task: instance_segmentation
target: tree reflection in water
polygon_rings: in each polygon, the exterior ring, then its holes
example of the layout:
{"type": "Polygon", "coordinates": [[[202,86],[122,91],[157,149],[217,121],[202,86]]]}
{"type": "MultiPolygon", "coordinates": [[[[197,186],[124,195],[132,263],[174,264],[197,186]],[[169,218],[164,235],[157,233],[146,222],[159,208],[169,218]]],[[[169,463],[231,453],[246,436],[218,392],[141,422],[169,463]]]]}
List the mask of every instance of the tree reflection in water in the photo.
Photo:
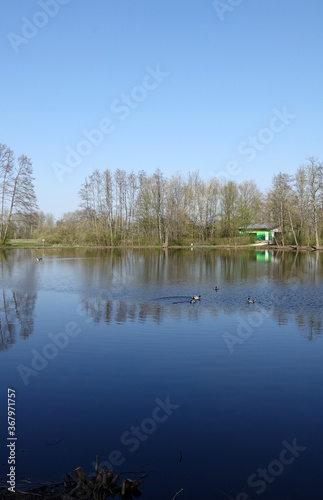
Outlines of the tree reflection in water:
{"type": "Polygon", "coordinates": [[[0,350],[4,351],[14,344],[18,337],[28,338],[34,331],[34,316],[37,294],[46,291],[78,295],[80,303],[80,311],[87,320],[108,325],[130,322],[144,323],[148,320],[160,325],[166,317],[176,320],[187,319],[194,322],[207,315],[215,319],[219,314],[240,315],[252,314],[257,311],[265,311],[279,326],[294,321],[309,341],[322,333],[323,287],[323,252],[297,252],[246,250],[239,249],[219,250],[200,248],[188,249],[112,249],[46,249],[46,257],[41,265],[35,265],[35,252],[31,250],[13,250],[9,252],[0,252],[0,282],[3,288],[0,292],[0,350]],[[202,294],[201,303],[192,305],[189,300],[193,293],[202,294]],[[250,308],[245,300],[249,295],[256,299],[256,303],[250,308]],[[218,292],[214,292],[215,282],[220,288],[218,292]]]}
{"type": "Polygon", "coordinates": [[[16,342],[17,335],[25,339],[26,339],[33,333],[34,325],[33,315],[37,296],[36,292],[4,290],[3,289],[0,297],[0,351],[6,350],[16,342]]]}

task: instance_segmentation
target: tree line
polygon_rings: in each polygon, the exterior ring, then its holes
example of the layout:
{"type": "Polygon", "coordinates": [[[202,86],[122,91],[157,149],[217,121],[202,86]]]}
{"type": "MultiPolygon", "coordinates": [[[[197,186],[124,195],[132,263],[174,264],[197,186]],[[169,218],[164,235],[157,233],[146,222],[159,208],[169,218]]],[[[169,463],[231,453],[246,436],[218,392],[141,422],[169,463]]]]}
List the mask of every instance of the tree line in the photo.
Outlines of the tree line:
{"type": "MultiPolygon", "coordinates": [[[[51,215],[38,210],[33,182],[33,173],[31,161],[24,154],[15,161],[13,152],[5,144],[0,144],[0,180],[1,202],[0,238],[2,244],[9,238],[45,238],[47,243],[82,243],[111,246],[126,245],[186,245],[191,243],[214,244],[240,242],[239,228],[244,229],[253,224],[266,224],[276,226],[280,230],[275,234],[276,244],[313,245],[319,248],[323,230],[323,165],[317,158],[311,157],[292,175],[281,172],[273,177],[271,185],[266,193],[261,192],[252,179],[239,183],[234,180],[220,180],[216,176],[204,181],[197,170],[186,175],[179,173],[166,177],[159,168],[149,176],[144,170],[128,173],[124,170],[96,169],[86,177],[79,190],[80,205],[75,211],[66,213],[58,221],[51,215]]],[[[245,242],[250,238],[245,236],[245,242]]]]}
{"type": "MultiPolygon", "coordinates": [[[[231,181],[224,184],[214,177],[206,181],[201,178],[198,172],[193,172],[184,177],[181,173],[166,178],[159,168],[150,176],[143,170],[137,173],[117,169],[113,172],[108,169],[101,171],[95,169],[83,182],[79,191],[80,205],[78,210],[64,215],[56,224],[56,235],[60,234],[61,241],[81,241],[92,244],[113,246],[118,245],[184,245],[192,242],[207,243],[215,243],[217,239],[234,237],[238,234],[237,229],[240,225],[245,227],[252,223],[255,213],[259,214],[262,196],[254,181],[245,181],[240,184],[231,181]]],[[[53,226],[45,238],[54,233],[53,226]]],[[[45,215],[43,215],[43,229],[45,229],[45,215]]]]}

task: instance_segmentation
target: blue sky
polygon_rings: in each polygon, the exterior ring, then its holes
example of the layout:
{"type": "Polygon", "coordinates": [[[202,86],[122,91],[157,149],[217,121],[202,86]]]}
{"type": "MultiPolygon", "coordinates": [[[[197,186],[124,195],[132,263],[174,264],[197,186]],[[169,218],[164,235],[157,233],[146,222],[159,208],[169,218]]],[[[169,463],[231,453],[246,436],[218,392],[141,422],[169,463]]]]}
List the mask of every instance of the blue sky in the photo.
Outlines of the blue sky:
{"type": "Polygon", "coordinates": [[[198,170],[205,180],[213,176],[235,180],[254,179],[261,190],[266,191],[274,175],[281,171],[293,174],[308,156],[316,156],[323,162],[322,145],[323,88],[322,39],[323,4],[316,0],[299,1],[291,0],[166,0],[162,1],[142,0],[1,0],[0,34],[1,46],[0,141],[11,147],[17,155],[25,154],[32,159],[39,208],[58,217],[79,207],[78,191],[84,179],[96,168],[124,169],[128,172],[144,169],[149,174],[159,167],[166,176],[198,170]]]}

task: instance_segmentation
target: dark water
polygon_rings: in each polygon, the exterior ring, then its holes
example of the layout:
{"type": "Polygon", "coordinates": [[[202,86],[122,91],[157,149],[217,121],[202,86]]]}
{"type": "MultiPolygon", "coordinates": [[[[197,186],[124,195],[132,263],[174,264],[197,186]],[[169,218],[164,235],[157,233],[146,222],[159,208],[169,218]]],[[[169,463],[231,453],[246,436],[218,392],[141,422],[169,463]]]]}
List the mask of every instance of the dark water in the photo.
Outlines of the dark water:
{"type": "Polygon", "coordinates": [[[143,499],[170,500],[182,489],[175,500],[193,499],[276,500],[321,499],[323,495],[322,473],[323,443],[323,351],[322,324],[323,290],[322,255],[317,253],[271,253],[227,251],[161,251],[45,250],[42,263],[35,260],[43,252],[30,250],[12,251],[0,254],[0,385],[1,419],[0,472],[3,481],[8,472],[6,440],[7,388],[16,390],[17,478],[29,477],[36,481],[58,480],[79,466],[91,474],[96,454],[102,465],[113,466],[115,472],[150,471],[142,486],[143,499]],[[203,295],[195,304],[188,303],[192,294],[203,295]],[[248,304],[247,297],[255,298],[255,304],[248,304]]]}

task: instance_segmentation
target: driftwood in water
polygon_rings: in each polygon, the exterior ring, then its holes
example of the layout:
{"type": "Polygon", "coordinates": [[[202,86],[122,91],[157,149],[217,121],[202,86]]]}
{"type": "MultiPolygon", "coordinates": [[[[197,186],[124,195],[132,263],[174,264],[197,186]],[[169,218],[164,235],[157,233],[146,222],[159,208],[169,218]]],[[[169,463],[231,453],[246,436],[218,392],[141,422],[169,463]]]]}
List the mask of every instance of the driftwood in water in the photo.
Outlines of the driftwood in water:
{"type": "Polygon", "coordinates": [[[142,479],[148,475],[147,473],[142,475],[139,479],[123,479],[121,484],[117,484],[121,474],[114,475],[113,470],[102,468],[98,469],[98,457],[96,457],[95,475],[91,476],[87,476],[81,467],[74,469],[75,477],[67,473],[68,482],[64,481],[65,483],[41,485],[31,490],[12,493],[8,491],[0,493],[0,499],[9,499],[11,498],[29,500],[45,500],[49,499],[54,500],[73,500],[77,499],[82,500],[104,500],[109,497],[113,498],[117,496],[123,500],[129,500],[140,497],[141,493],[138,489],[142,482],[142,479]]]}

